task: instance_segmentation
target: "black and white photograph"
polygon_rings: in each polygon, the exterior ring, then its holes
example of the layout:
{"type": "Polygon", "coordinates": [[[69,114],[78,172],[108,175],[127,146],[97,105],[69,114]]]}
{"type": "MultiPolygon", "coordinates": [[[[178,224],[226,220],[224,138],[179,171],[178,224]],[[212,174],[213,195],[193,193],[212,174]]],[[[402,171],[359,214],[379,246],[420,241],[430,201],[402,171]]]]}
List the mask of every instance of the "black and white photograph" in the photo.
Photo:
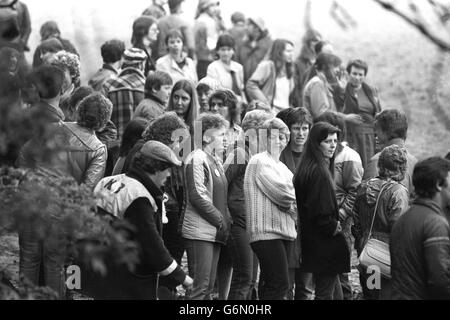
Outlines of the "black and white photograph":
{"type": "Polygon", "coordinates": [[[171,302],[167,319],[230,317],[271,318],[296,300],[450,300],[450,0],[89,0],[0,0],[0,300],[103,300],[171,302]],[[292,300],[281,305],[276,300],[292,300]]]}

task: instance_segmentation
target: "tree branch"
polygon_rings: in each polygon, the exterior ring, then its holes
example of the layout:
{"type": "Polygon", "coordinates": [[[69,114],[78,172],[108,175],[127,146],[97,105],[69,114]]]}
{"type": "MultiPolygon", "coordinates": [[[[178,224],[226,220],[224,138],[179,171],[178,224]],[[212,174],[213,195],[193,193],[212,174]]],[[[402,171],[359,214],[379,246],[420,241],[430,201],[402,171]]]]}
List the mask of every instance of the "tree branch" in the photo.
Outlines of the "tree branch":
{"type": "Polygon", "coordinates": [[[386,10],[391,12],[395,14],[401,18],[420,32],[427,38],[436,45],[442,50],[445,51],[450,52],[450,43],[443,40],[438,37],[431,32],[422,24],[416,21],[405,14],[399,10],[394,6],[381,0],[373,0],[381,6],[386,10]]]}

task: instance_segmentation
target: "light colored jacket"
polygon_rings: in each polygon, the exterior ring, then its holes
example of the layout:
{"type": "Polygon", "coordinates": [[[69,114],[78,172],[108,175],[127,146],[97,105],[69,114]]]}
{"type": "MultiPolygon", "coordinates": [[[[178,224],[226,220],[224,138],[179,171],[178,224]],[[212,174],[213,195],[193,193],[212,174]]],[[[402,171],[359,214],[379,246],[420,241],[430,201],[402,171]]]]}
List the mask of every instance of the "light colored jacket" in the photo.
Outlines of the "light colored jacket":
{"type": "Polygon", "coordinates": [[[148,199],[155,212],[159,210],[154,199],[142,183],[135,179],[127,176],[126,174],[122,174],[102,179],[96,186],[93,192],[96,194],[97,206],[116,217],[124,220],[124,213],[135,200],[139,198],[144,198],[148,199]]]}
{"type": "Polygon", "coordinates": [[[364,171],[360,155],[353,149],[345,145],[341,151],[337,155],[335,159],[335,175],[334,175],[336,187],[336,196],[339,208],[343,208],[348,217],[352,216],[353,208],[358,186],[361,184],[364,171]]]}
{"type": "Polygon", "coordinates": [[[189,80],[196,84],[197,84],[198,80],[196,69],[194,62],[190,57],[186,57],[186,62],[182,69],[179,66],[169,53],[157,60],[156,65],[156,70],[161,71],[168,73],[171,77],[174,84],[180,80],[189,80]]]}
{"type": "Polygon", "coordinates": [[[182,236],[187,239],[221,243],[225,244],[228,237],[228,232],[231,220],[227,204],[227,180],[222,165],[216,160],[201,150],[194,150],[187,158],[185,162],[185,174],[187,186],[187,192],[188,198],[186,210],[182,222],[182,236]]]}
{"type": "Polygon", "coordinates": [[[296,221],[297,213],[295,203],[295,192],[293,184],[293,174],[282,162],[274,160],[267,152],[263,152],[252,157],[247,166],[244,179],[244,189],[247,212],[247,229],[250,235],[250,242],[279,239],[291,241],[295,240],[297,236],[296,227],[296,221]]]}
{"type": "MultiPolygon", "coordinates": [[[[275,95],[276,85],[276,71],[274,62],[270,60],[266,60],[261,62],[258,66],[256,70],[247,82],[246,87],[246,91],[250,102],[254,100],[259,100],[271,106],[272,106],[275,95]]],[[[292,77],[290,80],[290,92],[292,92],[295,86],[294,80],[292,77]]]]}
{"type": "Polygon", "coordinates": [[[233,90],[233,83],[231,73],[231,71],[234,71],[236,75],[237,84],[242,93],[240,98],[244,100],[245,95],[244,92],[245,91],[244,84],[244,73],[243,66],[235,61],[231,61],[230,66],[225,65],[222,61],[216,60],[209,65],[207,71],[207,76],[212,78],[218,80],[222,87],[226,89],[233,90]]]}
{"type": "Polygon", "coordinates": [[[303,107],[307,108],[310,112],[314,120],[315,119],[325,112],[328,111],[336,111],[335,103],[333,97],[332,89],[328,82],[323,75],[319,74],[312,78],[306,85],[304,89],[303,96],[303,107]]]}

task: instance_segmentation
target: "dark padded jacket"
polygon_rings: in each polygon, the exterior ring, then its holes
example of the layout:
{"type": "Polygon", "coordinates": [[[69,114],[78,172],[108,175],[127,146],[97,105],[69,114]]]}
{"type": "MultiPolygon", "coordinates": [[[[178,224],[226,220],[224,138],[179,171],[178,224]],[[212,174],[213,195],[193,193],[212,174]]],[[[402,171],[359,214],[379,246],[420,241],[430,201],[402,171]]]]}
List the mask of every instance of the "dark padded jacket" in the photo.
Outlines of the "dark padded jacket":
{"type": "Polygon", "coordinates": [[[405,300],[450,299],[450,227],[440,206],[435,202],[429,199],[416,199],[409,211],[402,216],[393,227],[390,246],[391,256],[392,288],[392,299],[405,300]]]}

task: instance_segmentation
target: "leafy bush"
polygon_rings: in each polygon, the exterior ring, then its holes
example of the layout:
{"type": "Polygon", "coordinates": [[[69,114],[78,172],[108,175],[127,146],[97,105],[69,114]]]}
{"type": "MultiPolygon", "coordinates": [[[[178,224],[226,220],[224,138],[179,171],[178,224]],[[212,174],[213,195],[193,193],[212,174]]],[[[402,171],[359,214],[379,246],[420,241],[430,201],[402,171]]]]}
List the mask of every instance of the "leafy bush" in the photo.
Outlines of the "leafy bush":
{"type": "Polygon", "coordinates": [[[70,177],[60,176],[47,169],[27,170],[4,167],[0,169],[0,234],[8,232],[19,232],[27,226],[31,225],[41,240],[54,242],[53,244],[65,249],[66,263],[71,264],[75,261],[87,268],[105,275],[108,271],[106,266],[110,263],[119,264],[126,264],[131,271],[138,261],[138,250],[136,244],[126,239],[126,231],[132,228],[123,221],[114,223],[114,229],[111,225],[111,218],[96,214],[95,198],[91,190],[83,185],[78,185],[76,181],[70,177]]]}

